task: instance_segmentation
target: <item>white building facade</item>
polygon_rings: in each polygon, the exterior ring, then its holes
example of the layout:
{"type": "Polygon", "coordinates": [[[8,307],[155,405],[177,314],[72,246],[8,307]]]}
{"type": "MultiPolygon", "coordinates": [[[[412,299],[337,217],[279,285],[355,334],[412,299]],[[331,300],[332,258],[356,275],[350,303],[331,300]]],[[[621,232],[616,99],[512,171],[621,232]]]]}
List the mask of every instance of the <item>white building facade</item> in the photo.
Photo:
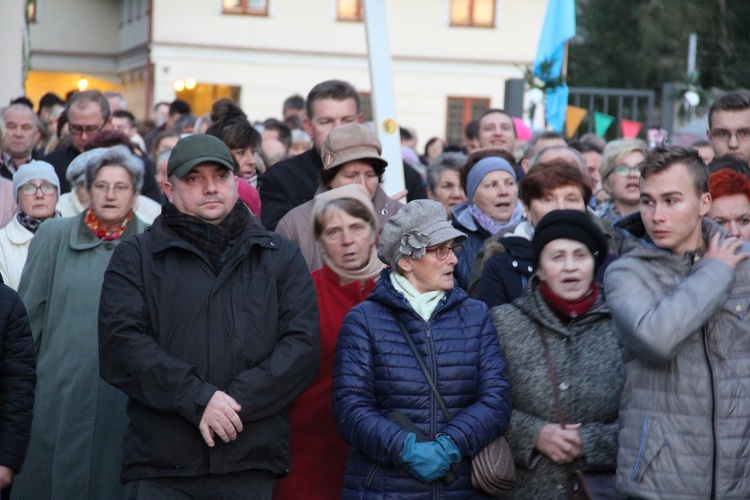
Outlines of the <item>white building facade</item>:
{"type": "MultiPolygon", "coordinates": [[[[361,20],[361,0],[31,0],[36,20],[29,24],[29,71],[24,90],[36,102],[46,90],[62,96],[85,78],[91,88],[122,91],[128,101],[128,108],[139,118],[146,118],[153,103],[181,98],[191,103],[196,116],[206,112],[216,97],[234,97],[252,121],[281,116],[282,101],[294,93],[305,96],[312,86],[327,79],[343,79],[353,84],[368,103],[370,80],[364,24],[361,20]]],[[[464,124],[486,107],[503,107],[505,80],[522,77],[524,68],[534,60],[547,0],[368,0],[386,2],[396,111],[399,123],[416,129],[421,145],[431,136],[456,138],[464,124]]]]}

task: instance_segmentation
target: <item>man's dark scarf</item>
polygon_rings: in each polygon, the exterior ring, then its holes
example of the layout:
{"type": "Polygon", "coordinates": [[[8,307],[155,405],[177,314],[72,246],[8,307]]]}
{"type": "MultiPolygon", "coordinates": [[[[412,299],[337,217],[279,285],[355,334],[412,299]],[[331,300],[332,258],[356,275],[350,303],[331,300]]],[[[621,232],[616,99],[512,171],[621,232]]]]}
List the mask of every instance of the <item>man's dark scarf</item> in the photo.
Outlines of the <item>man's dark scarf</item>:
{"type": "Polygon", "coordinates": [[[204,253],[218,274],[226,261],[229,251],[236,240],[242,234],[249,217],[249,212],[243,202],[239,201],[221,223],[215,225],[193,216],[180,212],[172,203],[168,202],[162,207],[162,216],[166,225],[172,229],[183,239],[204,253]]]}

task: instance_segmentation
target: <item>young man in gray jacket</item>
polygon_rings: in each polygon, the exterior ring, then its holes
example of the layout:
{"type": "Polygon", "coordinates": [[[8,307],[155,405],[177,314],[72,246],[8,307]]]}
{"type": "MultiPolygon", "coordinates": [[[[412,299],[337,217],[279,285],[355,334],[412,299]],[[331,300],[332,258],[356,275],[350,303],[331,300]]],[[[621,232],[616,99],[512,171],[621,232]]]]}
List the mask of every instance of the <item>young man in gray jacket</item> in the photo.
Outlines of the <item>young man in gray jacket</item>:
{"type": "Polygon", "coordinates": [[[746,317],[750,301],[750,263],[746,247],[737,238],[728,238],[720,227],[704,217],[711,205],[708,170],[696,152],[678,147],[657,148],[641,164],[641,210],[616,224],[626,231],[624,246],[630,249],[609,268],[605,278],[606,293],[618,338],[624,350],[627,377],[621,400],[617,488],[629,497],[661,499],[714,498],[750,498],[750,376],[750,316],[746,317]]]}

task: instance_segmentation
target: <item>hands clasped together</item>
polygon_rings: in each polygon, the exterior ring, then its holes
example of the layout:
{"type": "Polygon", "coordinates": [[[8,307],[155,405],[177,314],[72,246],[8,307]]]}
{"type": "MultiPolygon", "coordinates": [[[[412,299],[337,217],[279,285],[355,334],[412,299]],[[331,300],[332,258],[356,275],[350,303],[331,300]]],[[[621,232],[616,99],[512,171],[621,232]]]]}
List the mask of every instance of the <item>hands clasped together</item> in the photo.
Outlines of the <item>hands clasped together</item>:
{"type": "Polygon", "coordinates": [[[200,432],[204,440],[209,447],[215,446],[214,437],[217,436],[225,443],[236,439],[239,432],[243,431],[243,425],[238,413],[242,408],[232,397],[221,391],[216,391],[209,401],[205,409],[199,425],[200,432]]]}
{"type": "Polygon", "coordinates": [[[562,464],[569,463],[583,455],[582,440],[579,431],[581,424],[567,424],[563,426],[559,424],[548,424],[543,427],[537,436],[535,446],[538,451],[546,456],[555,463],[562,464]]]}
{"type": "Polygon", "coordinates": [[[449,469],[451,464],[461,462],[461,455],[456,445],[448,435],[441,435],[434,441],[416,442],[416,437],[414,433],[410,433],[405,440],[402,452],[402,460],[405,470],[416,479],[425,482],[430,482],[440,479],[449,469]]]}

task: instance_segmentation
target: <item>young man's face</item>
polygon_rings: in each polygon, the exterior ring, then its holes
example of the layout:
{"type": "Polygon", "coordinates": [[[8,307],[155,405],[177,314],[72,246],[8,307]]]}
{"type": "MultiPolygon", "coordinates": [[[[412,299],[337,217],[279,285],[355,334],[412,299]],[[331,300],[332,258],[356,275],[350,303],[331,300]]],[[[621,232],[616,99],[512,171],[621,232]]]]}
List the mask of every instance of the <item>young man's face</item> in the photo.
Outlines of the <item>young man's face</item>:
{"type": "Polygon", "coordinates": [[[481,148],[486,148],[490,147],[495,148],[504,148],[512,153],[515,147],[516,138],[513,120],[510,116],[499,112],[493,112],[483,117],[479,123],[478,140],[481,148]]]}
{"type": "Polygon", "coordinates": [[[668,250],[675,255],[682,255],[687,252],[695,250],[702,246],[701,218],[708,213],[711,205],[709,193],[698,195],[693,184],[693,178],[683,163],[675,163],[665,170],[640,179],[641,206],[640,210],[642,219],[648,234],[656,246],[668,250]]]}
{"type": "Polygon", "coordinates": [[[727,155],[735,156],[740,158],[747,162],[750,162],[750,108],[742,110],[734,111],[715,111],[711,118],[711,128],[707,133],[716,157],[727,155]]]}
{"type": "Polygon", "coordinates": [[[330,98],[323,98],[314,102],[312,106],[313,116],[304,118],[303,127],[305,131],[313,140],[314,149],[319,153],[328,134],[334,128],[349,123],[362,122],[362,116],[358,114],[355,100],[351,98],[342,100],[338,100],[330,98]]]}

